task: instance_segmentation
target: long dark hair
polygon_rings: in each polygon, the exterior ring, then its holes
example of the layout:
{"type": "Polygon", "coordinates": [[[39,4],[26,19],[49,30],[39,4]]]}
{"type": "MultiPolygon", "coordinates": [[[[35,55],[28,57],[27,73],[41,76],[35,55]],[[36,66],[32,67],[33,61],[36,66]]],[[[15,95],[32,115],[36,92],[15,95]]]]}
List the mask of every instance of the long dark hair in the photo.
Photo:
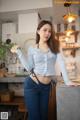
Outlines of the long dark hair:
{"type": "MultiPolygon", "coordinates": [[[[55,32],[53,26],[51,22],[46,20],[42,20],[39,24],[37,28],[37,31],[41,29],[41,26],[42,28],[45,24],[49,24],[51,27],[51,36],[47,42],[48,45],[51,51],[56,54],[59,53],[59,47],[60,43],[59,45],[59,39],[58,41],[55,37],[55,32]]],[[[36,44],[39,44],[40,38],[39,34],[36,32],[36,44]]]]}

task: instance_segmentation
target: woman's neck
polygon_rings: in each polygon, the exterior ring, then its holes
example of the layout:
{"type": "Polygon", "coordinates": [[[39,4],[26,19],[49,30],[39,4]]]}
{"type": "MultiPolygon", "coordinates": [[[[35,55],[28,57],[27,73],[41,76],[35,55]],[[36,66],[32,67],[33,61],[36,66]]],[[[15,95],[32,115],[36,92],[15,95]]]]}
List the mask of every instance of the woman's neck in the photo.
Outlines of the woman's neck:
{"type": "Polygon", "coordinates": [[[38,47],[40,49],[45,52],[48,52],[49,48],[46,42],[39,42],[38,47]]]}
{"type": "Polygon", "coordinates": [[[39,47],[42,48],[48,48],[47,42],[39,42],[39,47]]]}

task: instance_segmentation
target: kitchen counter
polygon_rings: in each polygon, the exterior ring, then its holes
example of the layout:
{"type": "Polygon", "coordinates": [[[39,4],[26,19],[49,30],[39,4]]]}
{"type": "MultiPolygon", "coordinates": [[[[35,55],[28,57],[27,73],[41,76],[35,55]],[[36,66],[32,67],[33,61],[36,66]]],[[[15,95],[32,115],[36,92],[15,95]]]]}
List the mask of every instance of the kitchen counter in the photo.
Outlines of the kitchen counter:
{"type": "MultiPolygon", "coordinates": [[[[71,86],[67,86],[63,83],[58,83],[56,87],[56,98],[57,112],[57,120],[80,120],[80,86],[75,86],[77,87],[71,86]]],[[[76,80],[78,79],[74,80],[75,82],[80,84],[80,80],[76,80]]]]}
{"type": "MultiPolygon", "coordinates": [[[[6,77],[0,77],[0,83],[6,83],[6,82],[11,83],[15,83],[18,82],[16,83],[20,82],[24,82],[25,78],[29,76],[27,75],[14,75],[16,76],[6,77]]],[[[62,79],[59,75],[57,78],[60,82],[62,79]]],[[[52,78],[55,80],[56,80],[56,77],[52,78]]]]}
{"type": "MultiPolygon", "coordinates": [[[[11,82],[13,83],[18,82],[24,82],[25,78],[29,76],[27,75],[17,75],[15,76],[11,77],[13,76],[9,77],[0,77],[0,83],[4,83],[8,82],[12,83],[11,82]]],[[[58,87],[62,86],[60,87],[66,87],[66,84],[65,86],[63,79],[62,81],[62,77],[58,76],[53,78],[55,81],[57,78],[57,87],[60,86],[58,87]]],[[[73,81],[80,84],[80,76],[78,79],[74,80],[73,81]]]]}
{"type": "Polygon", "coordinates": [[[25,79],[27,76],[21,76],[17,77],[0,77],[0,83],[23,83],[25,79]]]}

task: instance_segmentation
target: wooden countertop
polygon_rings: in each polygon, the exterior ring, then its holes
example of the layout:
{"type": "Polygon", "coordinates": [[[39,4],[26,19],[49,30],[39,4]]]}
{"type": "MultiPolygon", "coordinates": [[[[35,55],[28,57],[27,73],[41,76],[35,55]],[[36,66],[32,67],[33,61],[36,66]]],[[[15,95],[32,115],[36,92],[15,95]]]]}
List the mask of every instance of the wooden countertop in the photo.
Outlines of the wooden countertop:
{"type": "Polygon", "coordinates": [[[21,77],[0,77],[0,83],[7,83],[5,82],[13,83],[17,83],[15,82],[19,83],[18,82],[20,83],[21,82],[22,84],[27,76],[23,76],[21,77]]]}

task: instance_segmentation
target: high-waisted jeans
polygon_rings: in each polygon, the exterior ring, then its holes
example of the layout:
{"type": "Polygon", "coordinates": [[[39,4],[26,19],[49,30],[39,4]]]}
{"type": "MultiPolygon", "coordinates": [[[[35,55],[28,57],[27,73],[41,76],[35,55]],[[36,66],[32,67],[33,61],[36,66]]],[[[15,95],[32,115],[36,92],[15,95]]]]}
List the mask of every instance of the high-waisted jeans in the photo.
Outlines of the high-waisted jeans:
{"type": "Polygon", "coordinates": [[[27,108],[29,117],[28,120],[48,120],[48,109],[49,97],[50,87],[50,83],[48,84],[47,85],[40,82],[38,83],[40,84],[38,84],[31,79],[31,77],[27,77],[25,80],[24,85],[24,96],[26,108],[27,108]]]}

